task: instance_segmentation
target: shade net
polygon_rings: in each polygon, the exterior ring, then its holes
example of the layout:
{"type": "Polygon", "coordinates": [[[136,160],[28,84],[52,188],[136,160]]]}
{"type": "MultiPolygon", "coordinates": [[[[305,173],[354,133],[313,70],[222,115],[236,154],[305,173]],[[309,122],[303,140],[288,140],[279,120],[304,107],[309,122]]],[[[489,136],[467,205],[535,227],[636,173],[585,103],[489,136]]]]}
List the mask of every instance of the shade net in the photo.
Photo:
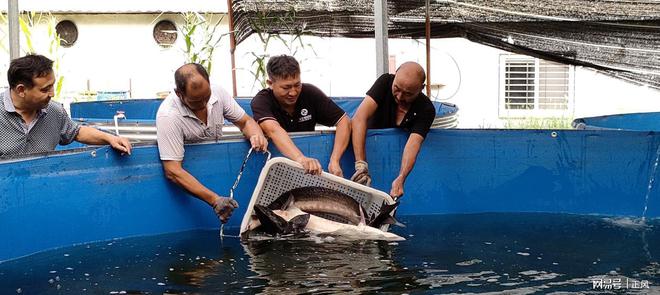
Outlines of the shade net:
{"type": "MultiPolygon", "coordinates": [[[[543,1],[483,0],[445,1],[431,0],[428,8],[431,25],[430,38],[463,37],[475,42],[512,52],[564,63],[590,67],[631,82],[660,89],[660,1],[642,0],[617,1],[613,0],[549,0],[543,1]]],[[[328,0],[306,1],[282,0],[234,0],[232,4],[237,45],[253,33],[308,35],[336,37],[374,38],[374,2],[364,0],[328,0]]],[[[388,1],[388,33],[390,38],[411,38],[420,39],[425,37],[425,19],[427,8],[424,0],[388,1]]]]}

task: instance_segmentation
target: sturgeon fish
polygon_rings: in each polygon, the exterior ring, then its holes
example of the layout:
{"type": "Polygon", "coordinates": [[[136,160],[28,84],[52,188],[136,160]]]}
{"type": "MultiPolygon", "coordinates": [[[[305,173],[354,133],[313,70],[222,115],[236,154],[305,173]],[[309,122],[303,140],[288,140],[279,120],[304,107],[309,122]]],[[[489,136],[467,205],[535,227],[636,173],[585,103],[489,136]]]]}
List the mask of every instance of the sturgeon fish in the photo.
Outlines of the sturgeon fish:
{"type": "MultiPolygon", "coordinates": [[[[283,208],[291,196],[296,200],[296,207],[307,213],[319,215],[320,214],[332,215],[348,221],[355,226],[360,223],[365,210],[356,200],[345,194],[336,190],[321,187],[310,186],[293,189],[282,194],[267,207],[274,210],[283,208]]],[[[404,226],[390,214],[398,207],[399,202],[391,205],[387,204],[382,205],[378,214],[371,216],[365,216],[367,225],[380,228],[384,224],[394,224],[400,226],[404,226]]]]}
{"type": "Polygon", "coordinates": [[[303,232],[340,236],[351,239],[363,239],[397,241],[405,239],[395,234],[386,232],[378,229],[383,223],[398,223],[390,215],[399,203],[388,206],[382,206],[381,211],[378,215],[372,217],[368,223],[365,219],[364,210],[356,200],[335,190],[318,187],[304,187],[292,190],[283,194],[269,206],[255,205],[254,210],[259,222],[253,222],[251,229],[259,227],[266,233],[275,234],[293,234],[303,232]],[[349,222],[343,223],[319,217],[323,215],[333,215],[349,222]]]}

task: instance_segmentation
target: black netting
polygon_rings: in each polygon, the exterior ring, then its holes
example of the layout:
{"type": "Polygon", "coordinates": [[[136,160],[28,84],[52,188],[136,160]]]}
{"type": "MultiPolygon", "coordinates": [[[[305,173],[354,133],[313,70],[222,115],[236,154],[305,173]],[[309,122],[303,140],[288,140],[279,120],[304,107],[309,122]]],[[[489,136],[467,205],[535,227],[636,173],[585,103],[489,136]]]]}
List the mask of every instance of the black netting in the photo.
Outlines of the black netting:
{"type": "MultiPolygon", "coordinates": [[[[660,89],[660,10],[660,1],[650,0],[548,0],[544,1],[512,0],[432,0],[430,5],[431,33],[432,38],[463,37],[472,41],[509,51],[565,63],[591,67],[630,81],[660,89]]],[[[374,34],[373,0],[329,0],[307,1],[279,0],[233,0],[236,39],[239,43],[255,32],[299,34],[333,37],[361,37],[372,38],[374,34]]],[[[388,1],[389,18],[388,29],[390,38],[425,38],[425,0],[399,1],[388,1]]]]}

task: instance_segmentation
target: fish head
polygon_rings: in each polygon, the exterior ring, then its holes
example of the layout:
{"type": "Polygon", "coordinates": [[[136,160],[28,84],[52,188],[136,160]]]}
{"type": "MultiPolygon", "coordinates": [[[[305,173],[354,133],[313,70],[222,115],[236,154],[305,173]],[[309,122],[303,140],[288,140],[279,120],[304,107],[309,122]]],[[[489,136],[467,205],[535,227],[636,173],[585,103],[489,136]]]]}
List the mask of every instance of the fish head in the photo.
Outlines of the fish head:
{"type": "Polygon", "coordinates": [[[283,218],[279,215],[275,214],[273,210],[261,205],[254,205],[254,212],[261,224],[260,228],[265,232],[271,234],[283,233],[286,230],[288,222],[283,218]]]}
{"type": "Polygon", "coordinates": [[[310,216],[296,208],[291,206],[287,211],[279,210],[272,210],[265,206],[261,205],[254,205],[254,211],[261,225],[260,228],[265,232],[271,234],[290,234],[303,232],[308,223],[310,216]]]}

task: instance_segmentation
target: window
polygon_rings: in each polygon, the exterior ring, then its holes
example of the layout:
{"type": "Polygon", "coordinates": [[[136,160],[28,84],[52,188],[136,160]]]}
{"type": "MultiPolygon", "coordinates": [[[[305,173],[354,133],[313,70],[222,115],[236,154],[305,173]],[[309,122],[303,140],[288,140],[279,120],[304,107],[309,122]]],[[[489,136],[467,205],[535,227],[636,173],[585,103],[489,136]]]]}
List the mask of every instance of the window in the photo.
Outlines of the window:
{"type": "Polygon", "coordinates": [[[505,117],[514,116],[527,116],[531,115],[546,116],[570,116],[572,112],[573,100],[573,67],[566,65],[525,56],[511,55],[502,55],[500,61],[500,115],[505,117]]]}

